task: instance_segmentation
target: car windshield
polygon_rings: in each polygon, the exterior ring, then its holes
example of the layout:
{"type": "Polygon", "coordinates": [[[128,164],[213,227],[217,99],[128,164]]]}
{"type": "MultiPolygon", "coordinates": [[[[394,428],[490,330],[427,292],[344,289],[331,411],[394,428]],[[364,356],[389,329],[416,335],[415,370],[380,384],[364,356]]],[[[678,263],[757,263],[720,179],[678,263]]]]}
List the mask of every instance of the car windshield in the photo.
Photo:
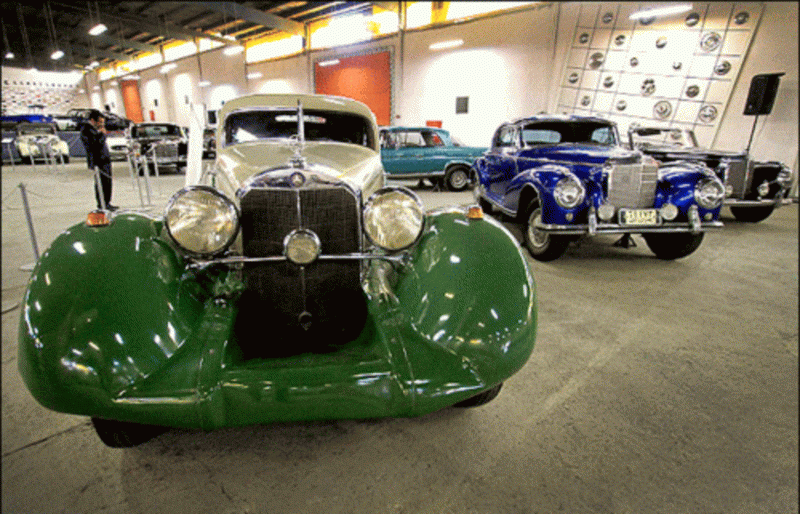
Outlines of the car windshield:
{"type": "MultiPolygon", "coordinates": [[[[295,137],[298,132],[298,118],[296,110],[258,110],[231,113],[225,120],[224,137],[226,145],[278,139],[283,140],[295,137]]],[[[373,144],[369,121],[355,114],[317,110],[304,110],[303,116],[305,141],[330,141],[347,143],[372,147],[373,144]]]]}
{"type": "Polygon", "coordinates": [[[692,148],[697,147],[696,139],[692,130],[679,129],[639,128],[631,131],[632,142],[635,147],[646,146],[671,146],[683,148],[692,148]]]}
{"type": "Polygon", "coordinates": [[[572,122],[554,121],[550,122],[539,122],[526,125],[522,130],[522,140],[528,146],[567,143],[587,143],[613,146],[617,144],[616,132],[613,125],[605,123],[580,121],[572,122]]]}
{"type": "Polygon", "coordinates": [[[174,136],[180,136],[181,134],[178,126],[172,125],[143,125],[134,127],[131,131],[132,137],[144,137],[146,138],[151,137],[174,136]]]}

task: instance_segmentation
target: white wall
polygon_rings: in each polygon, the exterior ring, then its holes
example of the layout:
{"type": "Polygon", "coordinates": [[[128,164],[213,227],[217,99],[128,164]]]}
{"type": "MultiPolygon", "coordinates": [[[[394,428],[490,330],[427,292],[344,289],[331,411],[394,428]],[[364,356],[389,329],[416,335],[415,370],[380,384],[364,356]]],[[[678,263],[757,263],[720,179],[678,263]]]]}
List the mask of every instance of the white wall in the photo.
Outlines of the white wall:
{"type": "MultiPolygon", "coordinates": [[[[555,112],[559,82],[574,34],[580,3],[556,3],[441,28],[411,31],[401,35],[385,37],[377,41],[245,66],[244,55],[226,56],[218,49],[201,54],[202,76],[213,84],[204,88],[197,86],[200,76],[197,55],[178,60],[179,67],[165,76],[156,68],[139,72],[144,116],[149,119],[149,110],[155,110],[157,120],[189,124],[186,97],[211,109],[218,109],[223,101],[246,93],[269,92],[313,92],[313,62],[335,56],[351,55],[389,48],[393,57],[393,119],[395,125],[418,125],[430,120],[442,120],[443,126],[467,144],[486,146],[496,127],[503,121],[544,111],[555,112]],[[463,38],[464,45],[452,50],[430,51],[430,43],[463,38]],[[455,115],[456,96],[469,96],[469,114],[455,115]],[[262,78],[246,80],[245,72],[262,72],[262,78]],[[152,98],[158,98],[159,107],[153,107],[152,98]]],[[[798,3],[767,2],[718,131],[714,145],[720,149],[743,150],[746,145],[754,117],[741,115],[752,75],[784,70],[772,115],[760,117],[751,152],[756,158],[781,161],[797,170],[798,136],[798,3]]]]}

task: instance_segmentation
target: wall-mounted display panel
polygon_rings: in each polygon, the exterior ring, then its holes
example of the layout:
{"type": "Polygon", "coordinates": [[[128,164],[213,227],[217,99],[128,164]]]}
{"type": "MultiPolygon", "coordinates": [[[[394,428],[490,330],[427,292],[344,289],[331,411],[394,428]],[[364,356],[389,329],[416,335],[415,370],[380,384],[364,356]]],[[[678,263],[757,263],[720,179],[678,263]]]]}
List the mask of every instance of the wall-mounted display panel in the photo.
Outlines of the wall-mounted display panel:
{"type": "Polygon", "coordinates": [[[677,126],[694,129],[701,145],[710,146],[728,102],[763,9],[762,3],[714,3],[694,3],[691,10],[685,13],[658,18],[630,20],[631,13],[648,8],[649,4],[627,3],[582,3],[566,65],[559,89],[558,112],[595,115],[615,120],[624,135],[631,123],[677,126]]]}

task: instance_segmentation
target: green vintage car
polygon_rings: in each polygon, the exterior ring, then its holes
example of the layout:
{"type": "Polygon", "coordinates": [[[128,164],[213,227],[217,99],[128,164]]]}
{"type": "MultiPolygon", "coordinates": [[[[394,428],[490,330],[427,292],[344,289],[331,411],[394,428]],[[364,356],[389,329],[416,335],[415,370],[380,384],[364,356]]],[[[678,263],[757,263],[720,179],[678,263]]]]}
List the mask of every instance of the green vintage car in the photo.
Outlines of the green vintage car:
{"type": "Polygon", "coordinates": [[[487,147],[471,147],[463,145],[446,130],[433,127],[409,127],[393,126],[380,128],[381,150],[382,163],[389,178],[400,179],[428,179],[436,184],[440,184],[452,191],[462,191],[471,185],[470,168],[475,160],[487,151],[487,147]]]}
{"type": "Polygon", "coordinates": [[[196,183],[175,193],[161,218],[125,211],[90,213],[88,220],[61,233],[35,266],[24,300],[19,335],[19,367],[25,383],[36,400],[49,409],[91,417],[100,438],[111,447],[142,443],[165,427],[211,429],[276,421],[417,416],[455,405],[475,406],[495,398],[503,382],[527,363],[536,336],[536,294],[532,274],[514,236],[477,207],[440,209],[426,213],[416,194],[402,187],[385,187],[374,116],[365,105],[349,99],[310,95],[252,95],[228,101],[220,112],[216,163],[196,183]]]}

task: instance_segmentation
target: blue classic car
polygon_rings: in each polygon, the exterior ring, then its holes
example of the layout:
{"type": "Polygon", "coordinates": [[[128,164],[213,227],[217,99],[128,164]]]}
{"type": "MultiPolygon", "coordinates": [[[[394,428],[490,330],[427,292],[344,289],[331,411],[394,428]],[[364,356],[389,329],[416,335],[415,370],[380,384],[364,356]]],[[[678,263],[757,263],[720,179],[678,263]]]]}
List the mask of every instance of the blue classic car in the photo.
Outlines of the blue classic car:
{"type": "Polygon", "coordinates": [[[564,253],[569,243],[583,235],[623,234],[618,245],[626,247],[633,245],[631,234],[641,233],[649,247],[660,259],[675,259],[689,255],[701,245],[705,229],[723,227],[718,218],[725,191],[724,185],[709,168],[701,163],[675,162],[661,165],[650,156],[621,147],[616,124],[596,117],[539,115],[502,124],[495,133],[490,151],[475,162],[473,170],[476,177],[475,196],[485,211],[495,208],[525,224],[524,239],[531,256],[540,261],[554,260],[564,253]]]}
{"type": "Polygon", "coordinates": [[[382,163],[388,178],[413,179],[428,179],[435,183],[440,183],[453,192],[463,190],[470,186],[470,165],[486,151],[486,147],[466,147],[453,138],[447,130],[429,127],[381,127],[380,134],[382,163]]]}

